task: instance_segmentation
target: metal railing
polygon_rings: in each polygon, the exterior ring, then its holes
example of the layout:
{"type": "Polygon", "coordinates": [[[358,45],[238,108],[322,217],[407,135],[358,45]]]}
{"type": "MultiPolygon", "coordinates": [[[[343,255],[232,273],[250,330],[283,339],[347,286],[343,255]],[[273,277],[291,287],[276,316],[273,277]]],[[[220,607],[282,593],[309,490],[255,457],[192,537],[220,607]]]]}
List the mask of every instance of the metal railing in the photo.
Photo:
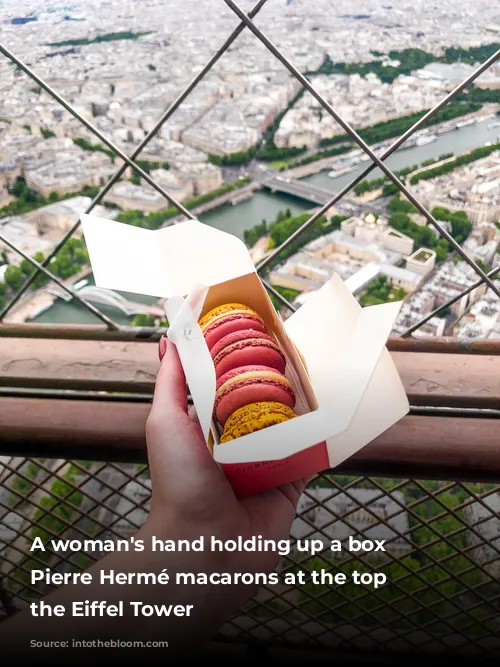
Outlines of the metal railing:
{"type": "MultiPolygon", "coordinates": [[[[253,20],[267,0],[260,0],[247,16],[233,0],[224,0],[226,4],[240,19],[240,23],[204,67],[189,83],[184,90],[166,110],[153,128],[129,156],[122,151],[36,73],[34,69],[18,58],[7,46],[0,44],[0,52],[26,74],[110,149],[123,163],[88,206],[86,213],[90,213],[123,175],[127,167],[131,167],[150,185],[189,219],[193,219],[194,215],[156,182],[136,161],[141,152],[235,40],[245,28],[249,29],[256,37],[321,105],[370,158],[371,164],[315,213],[297,230],[256,267],[260,274],[274,259],[309,227],[349,192],[375,168],[380,168],[385,175],[416,208],[448,243],[460,257],[472,267],[479,277],[477,283],[442,304],[404,332],[402,336],[408,336],[476,287],[485,284],[500,298],[500,287],[492,280],[500,271],[498,266],[487,273],[468,255],[457,241],[446,231],[386,164],[385,160],[418,130],[500,58],[500,50],[490,57],[420,119],[378,157],[370,147],[314,87],[311,83],[266,36],[255,24],[253,20]]],[[[121,329],[119,325],[92,305],[81,299],[47,268],[52,260],[80,226],[79,220],[67,232],[43,261],[39,263],[24,253],[17,245],[0,234],[0,240],[33,264],[34,271],[0,313],[0,323],[31,286],[41,272],[82,303],[111,329],[121,329]]],[[[264,280],[265,285],[269,292],[292,311],[296,308],[286,300],[282,294],[264,280]]]]}

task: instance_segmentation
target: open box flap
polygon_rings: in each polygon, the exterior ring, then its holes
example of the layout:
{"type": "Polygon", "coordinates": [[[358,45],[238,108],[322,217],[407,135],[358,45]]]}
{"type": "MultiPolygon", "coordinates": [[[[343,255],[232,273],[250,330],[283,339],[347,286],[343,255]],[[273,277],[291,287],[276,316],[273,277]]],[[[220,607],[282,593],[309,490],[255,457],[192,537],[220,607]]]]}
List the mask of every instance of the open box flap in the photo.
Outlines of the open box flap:
{"type": "Polygon", "coordinates": [[[167,300],[165,308],[170,324],[167,334],[169,339],[176,345],[186,379],[196,410],[201,429],[207,443],[211,426],[216,388],[216,381],[215,368],[198,321],[208,290],[206,286],[200,285],[194,287],[186,299],[180,296],[174,296],[167,300]]]}
{"type": "Polygon", "coordinates": [[[96,284],[100,287],[166,298],[176,295],[186,296],[197,283],[211,286],[255,271],[255,267],[243,242],[236,237],[195,220],[191,220],[153,231],[98,217],[82,214],[81,220],[96,284]]]}
{"type": "Polygon", "coordinates": [[[366,390],[356,411],[355,417],[345,431],[327,440],[328,455],[330,466],[334,468],[366,445],[407,414],[409,410],[409,402],[395,365],[388,350],[384,349],[366,390]]]}
{"type": "Polygon", "coordinates": [[[257,463],[263,461],[282,460],[326,440],[328,452],[329,466],[334,467],[351,456],[408,413],[409,405],[402,383],[388,351],[384,348],[367,386],[365,386],[350,422],[345,430],[339,431],[338,426],[344,423],[341,415],[326,405],[317,410],[260,432],[256,432],[215,447],[213,453],[216,461],[223,464],[257,463]],[[332,427],[337,427],[336,434],[332,437],[324,434],[333,432],[332,427]]]}
{"type": "Polygon", "coordinates": [[[286,331],[303,356],[319,406],[331,409],[338,419],[335,430],[331,431],[331,436],[346,430],[352,419],[383,351],[401,306],[401,302],[391,303],[362,308],[354,298],[338,275],[334,275],[324,286],[309,298],[303,306],[284,323],[286,331]]]}
{"type": "Polygon", "coordinates": [[[375,414],[379,408],[384,414],[377,417],[376,424],[383,416],[383,425],[375,435],[397,421],[407,412],[407,398],[398,375],[392,372],[391,358],[383,365],[381,357],[401,304],[396,302],[362,309],[336,274],[292,316],[284,323],[288,334],[303,357],[319,407],[315,411],[265,430],[247,435],[214,448],[214,457],[219,463],[228,464],[257,462],[264,460],[281,460],[325,440],[334,441],[332,458],[340,462],[369,442],[373,427],[363,423],[369,414],[375,414]],[[376,401],[381,388],[370,392],[365,400],[362,414],[358,409],[377,369],[377,378],[383,378],[386,393],[393,401],[376,401]],[[356,438],[341,439],[340,435],[350,428],[349,433],[356,433],[356,438]]]}

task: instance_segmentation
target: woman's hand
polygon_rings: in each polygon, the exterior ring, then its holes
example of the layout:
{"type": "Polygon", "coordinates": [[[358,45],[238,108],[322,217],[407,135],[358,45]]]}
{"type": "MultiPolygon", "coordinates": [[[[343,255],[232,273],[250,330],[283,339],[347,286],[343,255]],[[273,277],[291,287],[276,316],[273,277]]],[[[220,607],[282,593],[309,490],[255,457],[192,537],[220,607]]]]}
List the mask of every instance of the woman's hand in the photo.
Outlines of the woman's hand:
{"type": "MultiPolygon", "coordinates": [[[[237,499],[228,480],[215,462],[206,444],[199,423],[189,415],[185,378],[175,345],[163,338],[159,349],[163,360],[157,379],[153,404],[146,428],[152,487],[152,507],[146,530],[158,536],[165,534],[165,539],[172,535],[172,526],[175,526],[175,537],[189,539],[212,536],[225,540],[241,536],[245,539],[260,535],[265,539],[282,540],[288,538],[291,525],[294,519],[297,502],[307,481],[302,480],[241,500],[237,499]]],[[[233,552],[229,554],[205,554],[204,566],[220,571],[221,561],[231,565],[231,570],[242,572],[266,572],[274,569],[278,560],[277,554],[272,552],[233,552]]]]}

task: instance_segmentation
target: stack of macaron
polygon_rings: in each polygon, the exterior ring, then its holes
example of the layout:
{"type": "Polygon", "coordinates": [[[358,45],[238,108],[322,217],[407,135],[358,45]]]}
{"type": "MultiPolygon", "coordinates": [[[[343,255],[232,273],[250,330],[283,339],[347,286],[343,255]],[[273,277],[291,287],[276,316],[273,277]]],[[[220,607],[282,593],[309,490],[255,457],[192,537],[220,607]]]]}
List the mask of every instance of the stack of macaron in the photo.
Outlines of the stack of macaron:
{"type": "Polygon", "coordinates": [[[214,408],[214,416],[223,429],[220,442],[225,442],[282,422],[297,416],[293,410],[295,403],[295,394],[291,383],[285,376],[286,359],[280,347],[268,333],[264,321],[254,310],[243,304],[229,303],[213,309],[198,321],[213,360],[216,373],[216,392],[214,408]]]}

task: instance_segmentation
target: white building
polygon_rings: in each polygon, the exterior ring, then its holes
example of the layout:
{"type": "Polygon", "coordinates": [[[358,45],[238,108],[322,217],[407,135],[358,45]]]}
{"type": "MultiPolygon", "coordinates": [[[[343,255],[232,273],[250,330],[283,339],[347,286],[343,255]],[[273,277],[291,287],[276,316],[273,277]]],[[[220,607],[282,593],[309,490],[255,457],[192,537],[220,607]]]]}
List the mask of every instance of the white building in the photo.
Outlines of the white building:
{"type": "MultiPolygon", "coordinates": [[[[192,181],[179,173],[162,169],[152,170],[150,174],[154,181],[179,202],[183,202],[191,199],[194,195],[194,186],[192,181]]],[[[143,188],[154,190],[154,188],[145,182],[143,182],[143,188]]]]}
{"type": "MultiPolygon", "coordinates": [[[[38,252],[42,252],[45,256],[54,246],[57,240],[40,236],[35,224],[27,219],[26,215],[22,216],[15,216],[2,223],[1,227],[3,236],[22,250],[26,254],[32,256],[38,252]]],[[[16,252],[10,252],[9,257],[9,263],[19,265],[23,258],[16,252]]]]}
{"type": "Polygon", "coordinates": [[[382,275],[386,277],[389,284],[395,288],[399,288],[410,294],[414,293],[419,287],[423,279],[421,275],[407,269],[389,264],[381,264],[374,262],[367,264],[345,281],[345,284],[353,295],[360,295],[376,278],[382,275]]]}
{"type": "Polygon", "coordinates": [[[143,525],[149,515],[149,511],[151,494],[151,479],[141,477],[139,480],[130,482],[126,485],[121,494],[115,511],[120,517],[114,527],[115,531],[125,538],[130,538],[137,532],[138,528],[143,525]]]}
{"type": "MultiPolygon", "coordinates": [[[[80,218],[81,214],[87,210],[92,200],[90,197],[82,196],[77,196],[36,209],[22,216],[26,220],[34,225],[39,235],[50,236],[54,233],[58,237],[67,232],[80,218]]],[[[101,206],[96,206],[93,211],[94,215],[101,217],[108,217],[109,211],[101,206]]]]}
{"type": "Polygon", "coordinates": [[[388,264],[380,265],[380,274],[386,276],[387,279],[391,286],[401,289],[410,294],[414,293],[418,289],[421,284],[423,279],[420,274],[408,269],[388,264]]]}
{"type": "Polygon", "coordinates": [[[91,152],[82,150],[73,144],[70,150],[56,154],[52,152],[28,163],[24,173],[26,183],[29,187],[47,198],[54,192],[61,196],[82,191],[85,186],[101,186],[115,171],[110,157],[104,153],[99,151],[91,152]]]}
{"type": "MultiPolygon", "coordinates": [[[[454,330],[454,334],[459,338],[464,339],[479,339],[496,338],[495,332],[500,325],[500,302],[497,296],[493,293],[491,289],[488,289],[485,294],[472,305],[469,310],[460,320],[454,330]]],[[[495,282],[500,284],[500,280],[495,282]]]]}
{"type": "Polygon", "coordinates": [[[386,249],[404,256],[409,255],[413,252],[414,242],[411,238],[389,226],[386,218],[378,217],[370,213],[363,218],[351,217],[341,223],[341,231],[348,235],[365,242],[370,243],[377,243],[386,249]]]}
{"type": "Polygon", "coordinates": [[[500,522],[498,518],[500,513],[500,494],[496,493],[486,497],[480,502],[474,502],[465,508],[464,512],[467,523],[474,528],[474,532],[467,531],[466,538],[469,545],[474,547],[469,553],[476,562],[484,567],[489,574],[496,578],[500,577],[500,522]]]}
{"type": "Polygon", "coordinates": [[[12,542],[17,539],[22,530],[24,522],[23,517],[13,512],[9,512],[2,516],[0,522],[0,558],[4,555],[12,542]]]}
{"type": "Polygon", "coordinates": [[[246,115],[242,108],[236,105],[229,100],[221,100],[197,122],[182,134],[182,142],[187,145],[206,153],[221,156],[246,151],[256,144],[262,132],[247,124],[246,115]]]}
{"type": "Polygon", "coordinates": [[[493,151],[489,156],[473,162],[451,172],[429,180],[422,180],[411,186],[412,194],[430,210],[436,207],[443,207],[453,212],[462,211],[466,212],[472,223],[477,224],[485,221],[498,220],[500,216],[500,151],[493,151]]]}
{"type": "Polygon", "coordinates": [[[394,253],[391,251],[385,251],[379,243],[366,241],[358,237],[352,237],[348,236],[341,231],[336,230],[325,237],[322,237],[325,241],[322,252],[325,256],[337,253],[345,256],[355,261],[362,262],[376,261],[385,262],[389,257],[395,259],[394,255],[400,258],[399,253],[394,253]]]}
{"type": "MultiPolygon", "coordinates": [[[[396,265],[402,258],[401,254],[392,251],[385,248],[379,243],[371,240],[371,223],[366,224],[355,218],[350,218],[350,226],[344,227],[348,231],[335,230],[308,243],[301,251],[290,257],[284,265],[271,272],[269,279],[271,284],[298,290],[302,292],[320,288],[335,272],[344,280],[350,279],[367,264],[386,265],[396,265]],[[361,236],[368,234],[368,239],[353,235],[361,229],[361,236]]],[[[383,224],[376,227],[383,230],[383,224]]]]}
{"type": "Polygon", "coordinates": [[[407,256],[412,254],[414,246],[414,242],[411,238],[399,231],[389,227],[380,235],[379,240],[382,246],[387,249],[401,254],[407,256]]]}
{"type": "Polygon", "coordinates": [[[194,195],[199,196],[215,190],[223,185],[223,177],[221,168],[208,162],[196,163],[184,162],[186,163],[178,163],[175,171],[183,177],[192,181],[194,190],[194,195]]]}
{"type": "Polygon", "coordinates": [[[378,241],[381,235],[387,230],[388,224],[387,220],[381,217],[377,217],[371,213],[362,218],[352,217],[341,222],[341,231],[349,235],[367,242],[374,242],[378,241]]]}
{"type": "Polygon", "coordinates": [[[407,269],[423,276],[428,275],[434,268],[436,261],[436,254],[433,250],[425,248],[420,248],[407,258],[406,265],[407,269]]]}
{"type": "Polygon", "coordinates": [[[105,200],[116,205],[123,210],[139,210],[145,212],[157,212],[167,209],[171,204],[165,197],[152,188],[146,188],[124,181],[120,181],[114,185],[110,192],[106,195],[105,200]]]}
{"type": "MultiPolygon", "coordinates": [[[[457,262],[448,261],[443,263],[415,294],[405,301],[398,316],[393,331],[395,333],[402,333],[408,328],[419,322],[424,317],[428,315],[437,307],[458,296],[477,281],[477,274],[466,262],[457,262]]],[[[451,313],[459,320],[470,306],[486,293],[486,286],[482,285],[460,297],[450,308],[451,313]]],[[[439,317],[434,317],[426,324],[418,329],[413,335],[430,335],[434,336],[443,334],[446,323],[445,319],[446,313],[439,317]]]]}
{"type": "Polygon", "coordinates": [[[0,209],[3,208],[13,201],[14,201],[15,198],[13,197],[5,190],[0,186],[0,209]]]}
{"type": "MultiPolygon", "coordinates": [[[[292,539],[314,539],[323,541],[326,550],[321,555],[336,558],[352,556],[347,550],[348,537],[359,540],[385,540],[384,546],[387,552],[396,557],[403,557],[411,550],[411,546],[401,535],[407,535],[410,540],[410,528],[408,515],[404,508],[406,503],[403,493],[399,491],[389,492],[383,494],[377,489],[349,489],[349,495],[341,493],[332,496],[332,489],[319,487],[308,489],[300,498],[297,509],[297,517],[292,525],[291,534],[292,539]],[[329,551],[331,540],[339,540],[342,544],[342,552],[329,551]]],[[[373,558],[387,558],[383,553],[374,551],[373,558]]]]}

